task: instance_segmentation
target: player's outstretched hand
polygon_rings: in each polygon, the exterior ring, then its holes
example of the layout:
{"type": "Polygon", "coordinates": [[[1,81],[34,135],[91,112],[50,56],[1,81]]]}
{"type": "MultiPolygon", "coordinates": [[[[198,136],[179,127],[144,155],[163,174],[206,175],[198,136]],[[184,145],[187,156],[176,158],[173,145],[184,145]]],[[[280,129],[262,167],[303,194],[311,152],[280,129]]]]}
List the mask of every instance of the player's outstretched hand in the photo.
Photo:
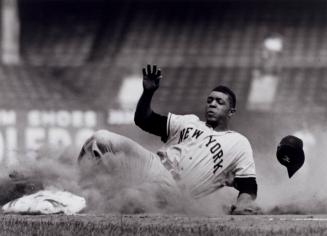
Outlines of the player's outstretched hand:
{"type": "Polygon", "coordinates": [[[231,207],[230,214],[233,215],[258,215],[263,214],[262,209],[258,206],[256,204],[252,203],[253,204],[248,204],[245,206],[238,206],[232,205],[231,207]]]}
{"type": "Polygon", "coordinates": [[[142,69],[143,75],[143,85],[144,91],[154,92],[154,91],[158,89],[160,81],[161,77],[162,79],[161,71],[158,67],[157,69],[157,65],[153,65],[151,68],[151,65],[147,65],[147,67],[142,69]]]}

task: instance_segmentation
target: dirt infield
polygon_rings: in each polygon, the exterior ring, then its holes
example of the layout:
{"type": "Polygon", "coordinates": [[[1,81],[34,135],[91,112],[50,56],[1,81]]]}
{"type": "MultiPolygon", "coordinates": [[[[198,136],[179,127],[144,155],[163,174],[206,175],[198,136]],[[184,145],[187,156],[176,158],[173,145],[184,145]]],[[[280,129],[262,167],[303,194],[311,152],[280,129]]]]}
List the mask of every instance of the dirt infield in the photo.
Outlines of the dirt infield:
{"type": "Polygon", "coordinates": [[[327,235],[327,215],[271,215],[249,216],[234,216],[204,217],[197,217],[162,215],[78,215],[74,216],[56,215],[45,216],[35,215],[1,215],[0,218],[1,223],[0,228],[1,235],[106,235],[207,235],[291,235],[327,235]]]}

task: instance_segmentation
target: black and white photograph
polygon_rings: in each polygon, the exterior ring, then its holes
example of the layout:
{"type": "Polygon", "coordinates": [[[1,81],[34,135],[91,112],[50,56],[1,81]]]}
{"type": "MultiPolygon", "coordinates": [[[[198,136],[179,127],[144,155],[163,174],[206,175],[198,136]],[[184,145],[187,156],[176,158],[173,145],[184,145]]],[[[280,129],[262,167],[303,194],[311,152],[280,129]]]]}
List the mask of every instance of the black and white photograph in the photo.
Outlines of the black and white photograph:
{"type": "Polygon", "coordinates": [[[323,0],[0,0],[0,235],[62,235],[66,236],[85,235],[227,235],[289,235],[299,236],[327,234],[327,45],[327,2],[323,0]]]}

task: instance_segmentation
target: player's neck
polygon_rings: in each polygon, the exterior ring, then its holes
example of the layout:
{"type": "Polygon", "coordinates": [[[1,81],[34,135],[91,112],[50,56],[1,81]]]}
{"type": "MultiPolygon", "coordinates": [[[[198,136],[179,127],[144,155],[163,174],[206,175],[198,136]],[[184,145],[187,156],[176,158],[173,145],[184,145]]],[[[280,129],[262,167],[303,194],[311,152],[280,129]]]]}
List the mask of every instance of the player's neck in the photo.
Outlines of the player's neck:
{"type": "Polygon", "coordinates": [[[229,126],[224,125],[226,126],[218,126],[213,129],[216,131],[225,131],[229,130],[228,127],[229,126]]]}
{"type": "Polygon", "coordinates": [[[227,123],[223,122],[222,122],[215,124],[210,123],[206,122],[206,125],[211,128],[215,130],[216,131],[225,131],[229,130],[228,125],[227,123]]]}

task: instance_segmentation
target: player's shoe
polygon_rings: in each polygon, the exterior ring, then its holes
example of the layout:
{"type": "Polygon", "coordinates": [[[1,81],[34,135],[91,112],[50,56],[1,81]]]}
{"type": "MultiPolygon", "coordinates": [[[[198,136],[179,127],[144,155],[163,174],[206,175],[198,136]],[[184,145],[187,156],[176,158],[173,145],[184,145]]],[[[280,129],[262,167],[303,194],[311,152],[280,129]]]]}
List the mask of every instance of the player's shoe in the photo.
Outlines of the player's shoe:
{"type": "Polygon", "coordinates": [[[97,141],[93,139],[89,139],[83,146],[79,155],[78,160],[79,162],[83,159],[87,158],[97,162],[101,160],[105,153],[100,149],[104,149],[99,147],[97,141]]]}

